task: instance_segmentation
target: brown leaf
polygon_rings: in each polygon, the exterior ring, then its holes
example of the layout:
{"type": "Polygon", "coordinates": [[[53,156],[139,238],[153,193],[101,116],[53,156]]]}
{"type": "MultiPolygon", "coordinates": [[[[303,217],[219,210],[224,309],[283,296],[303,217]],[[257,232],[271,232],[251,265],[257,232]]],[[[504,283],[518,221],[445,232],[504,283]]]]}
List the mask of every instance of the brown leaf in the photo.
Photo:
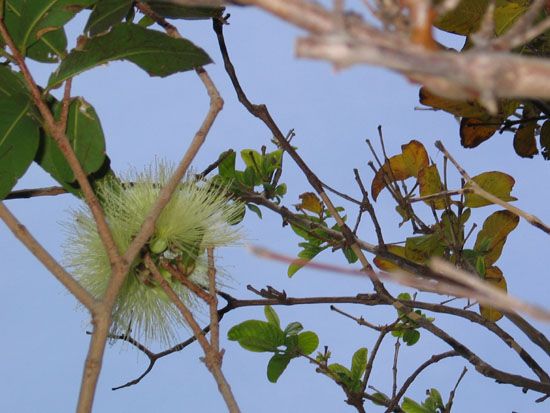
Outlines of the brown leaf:
{"type": "Polygon", "coordinates": [[[520,126],[517,130],[514,136],[513,145],[516,152],[519,156],[526,158],[531,158],[538,153],[535,136],[535,132],[537,127],[537,122],[529,122],[520,126]]]}
{"type": "MultiPolygon", "coordinates": [[[[498,288],[504,291],[507,291],[507,284],[502,272],[498,267],[495,266],[487,268],[485,276],[485,280],[489,283],[498,288]]],[[[482,317],[489,321],[495,322],[501,319],[503,315],[499,311],[492,307],[488,306],[480,305],[479,307],[480,313],[482,317]]]]}
{"type": "Polygon", "coordinates": [[[487,111],[475,101],[469,101],[453,100],[441,97],[429,91],[426,87],[422,87],[419,93],[420,103],[424,105],[443,110],[459,117],[476,118],[487,117],[487,111]]]}
{"type": "Polygon", "coordinates": [[[542,126],[541,128],[540,135],[540,143],[542,155],[546,160],[550,160],[550,120],[546,120],[542,126]]]}
{"type": "Polygon", "coordinates": [[[461,145],[466,148],[473,148],[492,137],[499,128],[500,126],[500,119],[494,118],[487,120],[481,120],[473,118],[462,118],[460,126],[461,145]]]}
{"type": "MultiPolygon", "coordinates": [[[[481,188],[504,201],[514,201],[518,199],[510,195],[515,182],[514,178],[504,173],[496,171],[486,172],[473,177],[472,180],[478,184],[481,188]]],[[[465,193],[465,206],[474,208],[475,207],[480,207],[493,204],[491,202],[480,196],[474,193],[465,193]]],[[[466,184],[465,188],[467,188],[471,185],[466,184]]]]}

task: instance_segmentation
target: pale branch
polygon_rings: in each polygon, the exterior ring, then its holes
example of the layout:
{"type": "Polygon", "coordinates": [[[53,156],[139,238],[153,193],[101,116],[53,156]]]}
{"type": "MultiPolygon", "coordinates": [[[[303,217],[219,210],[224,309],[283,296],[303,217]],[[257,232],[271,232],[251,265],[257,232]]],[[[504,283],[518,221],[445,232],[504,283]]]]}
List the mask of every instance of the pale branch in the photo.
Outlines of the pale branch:
{"type": "Polygon", "coordinates": [[[427,360],[423,363],[405,380],[403,384],[399,390],[392,398],[389,405],[387,406],[386,413],[391,413],[398,404],[401,399],[410,386],[422,371],[428,367],[446,358],[459,356],[460,355],[456,350],[452,350],[442,353],[433,355],[427,360]]]}
{"type": "Polygon", "coordinates": [[[471,178],[469,174],[464,169],[449,152],[445,147],[441,141],[436,141],[435,144],[436,148],[440,150],[444,155],[444,156],[450,160],[467,183],[469,190],[479,196],[490,202],[501,206],[507,210],[524,219],[532,225],[550,235],[550,227],[537,217],[518,208],[490,193],[485,190],[471,178]]]}
{"type": "MultiPolygon", "coordinates": [[[[223,354],[211,343],[205,337],[201,328],[191,312],[160,273],[150,256],[146,255],[144,259],[145,265],[151,272],[156,281],[179,311],[201,346],[205,355],[204,360],[205,364],[217,383],[219,391],[223,398],[230,413],[240,413],[240,409],[235,399],[229,384],[226,379],[221,369],[221,365],[223,354]]],[[[210,324],[217,323],[217,314],[212,322],[212,319],[210,324]]]]}
{"type": "Polygon", "coordinates": [[[368,64],[382,66],[399,72],[411,79],[423,84],[439,95],[456,99],[469,99],[478,97],[494,99],[499,98],[529,97],[546,99],[550,98],[550,86],[546,80],[550,75],[550,63],[548,59],[528,57],[484,49],[460,53],[443,50],[431,50],[416,43],[408,34],[398,30],[393,31],[380,29],[369,23],[357,14],[341,16],[345,23],[343,29],[332,11],[319,4],[304,0],[234,0],[233,3],[256,6],[308,32],[311,36],[297,40],[296,53],[300,57],[328,60],[340,68],[356,64],[368,64]]]}
{"type": "Polygon", "coordinates": [[[54,276],[79,302],[92,313],[97,303],[93,296],[72,277],[45,249],[17,219],[1,201],[0,203],[0,217],[11,231],[21,242],[54,276]]]}

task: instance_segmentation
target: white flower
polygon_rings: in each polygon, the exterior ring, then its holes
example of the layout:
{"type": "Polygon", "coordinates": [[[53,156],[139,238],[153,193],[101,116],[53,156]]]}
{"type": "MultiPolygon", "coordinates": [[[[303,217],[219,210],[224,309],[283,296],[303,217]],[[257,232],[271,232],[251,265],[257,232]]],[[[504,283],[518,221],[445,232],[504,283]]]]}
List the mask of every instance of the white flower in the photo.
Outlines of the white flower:
{"type": "MultiPolygon", "coordinates": [[[[235,244],[240,240],[239,227],[230,224],[239,219],[243,212],[243,204],[229,199],[226,189],[207,181],[199,181],[188,177],[180,185],[158,219],[152,236],[143,249],[143,254],[148,252],[160,268],[161,262],[173,265],[186,275],[188,279],[201,286],[208,286],[205,248],[235,244]]],[[[155,281],[145,266],[142,253],[133,263],[119,294],[113,312],[112,334],[126,334],[129,330],[133,336],[146,341],[160,341],[166,344],[173,344],[178,338],[178,330],[185,324],[179,312],[155,281]]],[[[158,163],[142,173],[133,172],[124,177],[125,184],[114,180],[99,187],[98,194],[102,202],[107,220],[119,249],[124,252],[138,232],[145,218],[158,197],[160,191],[171,175],[174,168],[162,163],[158,163]]],[[[68,225],[68,237],[65,247],[65,255],[68,266],[80,283],[96,297],[101,297],[109,282],[111,270],[107,254],[97,232],[95,223],[89,209],[83,208],[73,211],[74,221],[68,225]]],[[[162,273],[183,302],[189,306],[196,307],[194,294],[163,269],[162,273]]]]}

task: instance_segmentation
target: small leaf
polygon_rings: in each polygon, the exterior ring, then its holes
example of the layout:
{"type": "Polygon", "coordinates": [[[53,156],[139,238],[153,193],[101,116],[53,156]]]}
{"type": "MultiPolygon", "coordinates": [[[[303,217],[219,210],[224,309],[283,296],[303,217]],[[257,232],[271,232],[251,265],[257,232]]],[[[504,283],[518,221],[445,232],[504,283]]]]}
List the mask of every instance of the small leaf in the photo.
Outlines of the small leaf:
{"type": "Polygon", "coordinates": [[[330,371],[332,376],[341,383],[342,383],[347,386],[352,382],[351,373],[349,369],[348,369],[344,366],[338,363],[334,363],[327,366],[330,371]]]}
{"type": "MultiPolygon", "coordinates": [[[[507,290],[507,284],[502,272],[498,267],[494,266],[487,269],[485,275],[485,280],[489,283],[498,288],[506,292],[507,290]]],[[[494,322],[500,320],[504,315],[491,306],[479,305],[480,315],[489,321],[494,322]]]]}
{"type": "Polygon", "coordinates": [[[87,22],[84,30],[93,36],[108,30],[114,25],[121,22],[125,18],[133,4],[133,0],[98,0],[87,22]]]}
{"type": "Polygon", "coordinates": [[[301,333],[297,335],[298,343],[298,347],[299,351],[303,354],[308,355],[314,352],[317,348],[319,344],[319,340],[317,334],[311,331],[306,331],[301,333]]]}
{"type": "Polygon", "coordinates": [[[218,174],[224,178],[233,178],[235,174],[236,153],[231,149],[225,152],[220,155],[218,159],[223,159],[218,166],[218,174]]]}
{"type": "Polygon", "coordinates": [[[187,40],[173,38],[164,33],[158,31],[147,29],[135,24],[116,24],[107,34],[89,39],[80,47],[70,52],[50,78],[48,85],[50,89],[58,86],[64,81],[94,67],[116,60],[126,60],[135,64],[144,70],[151,76],[157,76],[164,77],[179,72],[187,71],[210,63],[211,59],[203,50],[187,40]]]}
{"type": "Polygon", "coordinates": [[[385,394],[380,392],[376,392],[371,395],[373,399],[374,400],[370,400],[376,405],[383,406],[386,406],[387,402],[390,400],[388,396],[385,394]]]}
{"type": "Polygon", "coordinates": [[[531,158],[538,153],[535,136],[535,132],[537,127],[537,122],[527,122],[519,127],[516,131],[514,136],[513,145],[516,153],[520,156],[526,158],[531,158]]]}
{"type": "Polygon", "coordinates": [[[279,378],[287,367],[291,359],[288,355],[284,354],[274,354],[271,358],[268,364],[267,369],[267,374],[268,380],[272,383],[276,383],[279,378]]]}
{"type": "Polygon", "coordinates": [[[256,151],[251,149],[245,149],[241,151],[241,159],[245,162],[246,166],[252,168],[259,174],[261,174],[261,167],[263,163],[262,155],[256,151]]]}
{"type": "Polygon", "coordinates": [[[257,214],[260,219],[262,219],[262,213],[259,207],[253,204],[247,203],[246,205],[248,209],[257,214]]]}
{"type": "Polygon", "coordinates": [[[476,147],[493,136],[498,131],[500,127],[501,120],[496,118],[482,119],[482,120],[474,118],[462,118],[460,125],[460,137],[462,146],[466,148],[472,148],[476,147]]]}
{"type": "Polygon", "coordinates": [[[490,215],[485,221],[482,228],[478,233],[475,245],[474,250],[484,253],[484,261],[486,266],[489,266],[496,262],[500,256],[505,242],[509,233],[515,229],[519,222],[519,217],[511,212],[506,210],[501,210],[490,215]]]}
{"type": "Polygon", "coordinates": [[[301,203],[295,206],[297,209],[303,211],[309,211],[314,213],[320,216],[324,210],[323,205],[317,195],[311,192],[302,193],[299,197],[301,199],[301,203]]]}
{"type": "Polygon", "coordinates": [[[411,346],[415,344],[419,341],[420,337],[420,333],[418,330],[414,329],[408,329],[403,332],[402,338],[405,343],[409,346],[411,346]]]}
{"type": "Polygon", "coordinates": [[[403,402],[401,406],[402,410],[406,413],[436,413],[419,404],[413,400],[407,397],[404,397],[403,402]]]}
{"type": "MultiPolygon", "coordinates": [[[[478,184],[481,188],[504,201],[514,201],[518,199],[510,195],[515,182],[514,178],[502,172],[492,171],[494,172],[486,172],[473,177],[472,180],[478,184]]],[[[472,208],[485,206],[490,205],[493,203],[478,195],[473,193],[466,193],[464,202],[465,206],[472,208]]],[[[464,188],[468,188],[468,183],[464,188]]]]}
{"type": "Polygon", "coordinates": [[[287,336],[296,335],[302,331],[303,327],[301,323],[297,322],[292,322],[287,325],[287,326],[284,331],[284,335],[287,336]]]}
{"type": "Polygon", "coordinates": [[[363,347],[357,350],[354,354],[352,358],[351,371],[351,375],[352,379],[357,380],[361,380],[362,376],[365,371],[367,363],[368,349],[363,347]]]}
{"type": "Polygon", "coordinates": [[[264,307],[264,313],[266,318],[268,322],[280,328],[280,320],[277,314],[273,308],[268,305],[264,307]]]}
{"type": "MultiPolygon", "coordinates": [[[[399,271],[401,268],[396,264],[388,259],[380,257],[381,256],[376,256],[373,261],[376,266],[380,269],[388,272],[395,271],[399,271]]],[[[404,247],[397,245],[387,245],[387,251],[393,254],[406,259],[406,251],[404,247]]]]}
{"type": "Polygon", "coordinates": [[[342,250],[349,264],[350,263],[351,264],[357,262],[358,258],[354,251],[349,247],[344,247],[342,250]]]}
{"type": "Polygon", "coordinates": [[[282,331],[277,327],[270,323],[258,320],[248,320],[232,327],[228,332],[228,339],[232,341],[238,341],[241,346],[249,351],[258,352],[273,352],[277,351],[278,347],[284,344],[285,337],[282,331]]]}
{"type": "Polygon", "coordinates": [[[546,120],[543,124],[541,128],[540,135],[540,143],[542,155],[543,156],[545,160],[550,160],[550,120],[546,120]]]}
{"type": "Polygon", "coordinates": [[[316,256],[321,252],[329,247],[327,246],[322,247],[315,245],[310,244],[312,243],[304,243],[304,249],[297,254],[299,258],[291,263],[287,271],[287,276],[291,277],[301,268],[309,261],[316,256]]]}

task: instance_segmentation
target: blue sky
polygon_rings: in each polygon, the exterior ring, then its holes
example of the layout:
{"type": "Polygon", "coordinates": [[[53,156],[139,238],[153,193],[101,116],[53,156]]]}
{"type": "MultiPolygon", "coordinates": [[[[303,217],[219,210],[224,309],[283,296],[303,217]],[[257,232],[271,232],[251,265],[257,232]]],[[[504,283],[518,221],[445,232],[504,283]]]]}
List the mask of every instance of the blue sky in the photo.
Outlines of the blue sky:
{"type": "MultiPolygon", "coordinates": [[[[416,111],[418,87],[385,70],[361,66],[337,73],[326,63],[297,60],[293,57],[293,39],[302,34],[288,25],[253,9],[233,8],[230,26],[225,29],[227,43],[242,83],[252,101],[266,103],[283,132],[294,127],[300,154],[325,183],[359,197],[351,168],[358,167],[366,183],[373,178],[366,163],[372,158],[364,141],[368,137],[376,141],[376,126],[382,124],[388,153],[393,154],[412,138],[423,142],[435,162],[443,162],[432,143],[439,138],[472,175],[497,169],[515,177],[518,206],[550,222],[547,205],[550,182],[547,164],[539,156],[532,160],[519,159],[513,152],[511,136],[501,134],[474,150],[460,148],[456,119],[442,112],[416,111]]],[[[4,259],[0,306],[0,323],[3,329],[0,351],[4,356],[0,385],[0,412],[68,412],[74,410],[89,337],[85,335],[89,318],[57,281],[14,239],[4,226],[0,226],[0,245],[4,259]]],[[[208,104],[206,93],[193,73],[179,74],[166,79],[151,78],[130,63],[112,63],[76,78],[72,93],[85,97],[95,107],[102,121],[113,168],[118,171],[150,164],[156,156],[177,162],[202,120],[208,104]]],[[[129,347],[116,342],[107,349],[95,403],[95,411],[145,412],[186,411],[213,412],[224,411],[224,405],[209,374],[199,359],[202,354],[197,344],[158,362],[152,373],[136,386],[114,392],[109,389],[136,377],[148,365],[145,357],[129,347]]],[[[268,354],[246,352],[233,342],[224,341],[224,371],[244,412],[345,412],[354,410],[345,404],[342,391],[303,360],[294,361],[276,384],[269,383],[265,375],[268,354]]],[[[200,171],[226,149],[259,148],[270,143],[270,132],[239,105],[223,68],[210,21],[181,23],[179,31],[209,52],[215,63],[207,67],[226,103],[194,165],[200,171]]],[[[370,284],[364,280],[304,269],[288,280],[284,264],[269,262],[251,255],[245,248],[237,247],[219,252],[226,272],[231,276],[232,295],[247,298],[246,284],[260,288],[269,284],[294,296],[317,295],[351,295],[369,291],[370,284]]],[[[544,256],[548,240],[544,234],[523,222],[511,235],[499,263],[514,294],[545,306],[550,288],[544,256]]],[[[298,321],[318,334],[322,345],[329,345],[335,361],[346,365],[358,347],[372,348],[377,335],[330,311],[326,305],[289,308],[277,308],[283,323],[298,321]]],[[[487,410],[486,403],[491,403],[490,411],[544,412],[549,407],[533,404],[536,395],[480,377],[471,366],[459,389],[454,406],[457,412],[487,410]]],[[[59,197],[9,201],[5,203],[56,257],[62,257],[63,230],[60,223],[69,219],[68,209],[79,202],[66,194],[59,197]]],[[[472,324],[438,316],[436,321],[497,367],[529,376],[512,351],[472,324]]],[[[243,225],[249,243],[261,245],[292,256],[297,255],[299,239],[287,228],[281,228],[281,218],[265,211],[263,221],[248,213],[243,225]]],[[[466,362],[457,357],[433,366],[411,387],[408,396],[423,400],[425,388],[438,387],[445,399],[466,362]]],[[[401,381],[431,354],[448,350],[448,346],[424,331],[419,345],[401,349],[399,375],[401,381]]],[[[388,241],[399,241],[410,235],[408,228],[398,229],[399,218],[386,191],[375,205],[388,241]]],[[[393,342],[389,338],[375,365],[372,384],[382,391],[390,392],[393,342]]],[[[282,181],[288,183],[287,206],[298,203],[298,194],[311,190],[301,172],[286,158],[282,181]]],[[[346,310],[375,322],[393,321],[394,310],[343,306],[346,310]]],[[[222,321],[222,337],[232,325],[248,318],[264,318],[261,307],[233,311],[222,321]]],[[[23,188],[53,185],[53,181],[37,168],[32,168],[17,186],[23,188]]],[[[545,357],[505,321],[500,322],[543,362],[545,357]]],[[[364,218],[359,234],[362,239],[375,243],[373,227],[364,218]]],[[[38,80],[44,82],[53,66],[31,66],[38,80]]],[[[326,252],[319,257],[319,262],[344,263],[339,255],[326,252]]],[[[85,18],[77,18],[70,26],[74,34],[84,26],[85,18]]],[[[485,208],[476,215],[478,222],[497,208],[485,208]]],[[[356,215],[351,205],[334,197],[335,203],[349,208],[350,218],[356,215]]],[[[544,333],[550,333],[548,326],[537,324],[544,333]]],[[[393,293],[403,290],[399,286],[391,286],[393,293]]]]}

